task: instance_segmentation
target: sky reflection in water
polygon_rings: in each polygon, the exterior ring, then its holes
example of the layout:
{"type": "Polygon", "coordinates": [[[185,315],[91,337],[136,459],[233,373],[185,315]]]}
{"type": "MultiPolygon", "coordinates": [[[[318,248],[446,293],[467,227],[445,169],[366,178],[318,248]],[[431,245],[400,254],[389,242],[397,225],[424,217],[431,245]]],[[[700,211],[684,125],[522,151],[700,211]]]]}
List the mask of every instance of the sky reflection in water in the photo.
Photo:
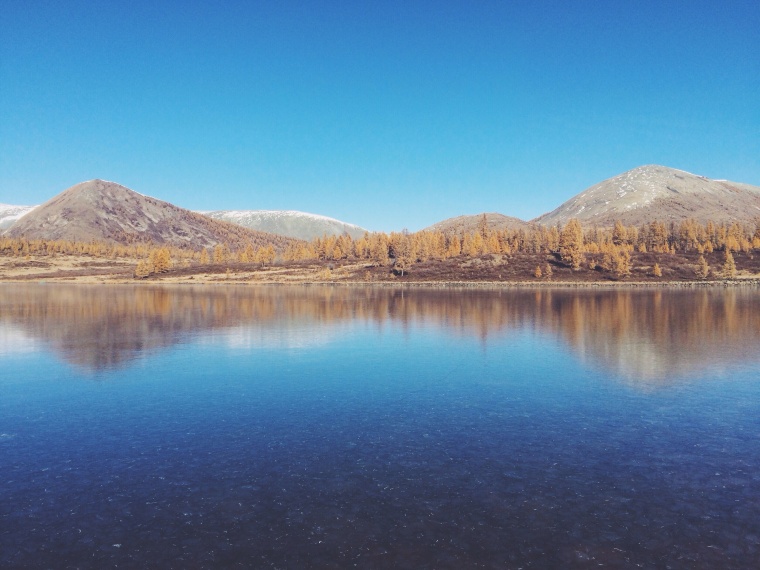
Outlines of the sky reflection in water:
{"type": "Polygon", "coordinates": [[[0,566],[310,567],[492,568],[575,568],[598,567],[749,568],[760,563],[760,405],[756,349],[760,335],[760,295],[754,290],[656,291],[468,291],[301,287],[86,287],[0,286],[0,475],[6,499],[0,514],[0,566]]]}

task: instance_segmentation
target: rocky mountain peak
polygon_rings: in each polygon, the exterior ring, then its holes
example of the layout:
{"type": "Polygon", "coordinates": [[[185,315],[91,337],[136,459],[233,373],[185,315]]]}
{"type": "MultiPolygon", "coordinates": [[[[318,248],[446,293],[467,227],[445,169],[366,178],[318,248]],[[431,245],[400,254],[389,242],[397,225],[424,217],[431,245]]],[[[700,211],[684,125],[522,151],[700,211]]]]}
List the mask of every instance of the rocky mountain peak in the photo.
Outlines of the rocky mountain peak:
{"type": "Polygon", "coordinates": [[[721,180],[714,180],[684,171],[659,165],[644,165],[605,180],[585,190],[564,203],[556,209],[533,220],[544,225],[565,224],[569,219],[577,218],[585,225],[612,226],[618,219],[627,225],[638,225],[655,220],[676,222],[689,218],[702,222],[712,220],[719,223],[736,221],[751,224],[760,214],[760,188],[721,180]]]}

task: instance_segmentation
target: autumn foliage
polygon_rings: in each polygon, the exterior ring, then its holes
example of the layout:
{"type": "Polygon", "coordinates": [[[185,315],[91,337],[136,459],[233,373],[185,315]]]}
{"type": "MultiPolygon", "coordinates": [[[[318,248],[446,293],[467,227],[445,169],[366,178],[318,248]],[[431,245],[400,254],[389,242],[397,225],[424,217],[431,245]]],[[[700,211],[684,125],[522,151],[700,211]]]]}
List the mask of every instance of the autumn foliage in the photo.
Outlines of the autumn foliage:
{"type": "Polygon", "coordinates": [[[724,262],[718,273],[727,278],[735,278],[737,271],[734,254],[738,252],[749,255],[760,247],[760,226],[749,227],[738,224],[700,224],[692,220],[670,225],[657,221],[637,227],[627,227],[618,221],[613,228],[583,228],[577,220],[571,220],[563,226],[534,226],[527,229],[490,229],[485,218],[474,231],[445,233],[436,231],[373,233],[354,239],[347,235],[321,237],[308,242],[292,240],[279,254],[272,244],[237,243],[233,245],[222,243],[212,248],[183,249],[146,243],[123,245],[94,242],[84,243],[13,238],[0,238],[0,255],[20,257],[30,256],[83,255],[101,258],[135,260],[135,277],[145,277],[178,268],[211,265],[223,267],[236,264],[264,267],[277,263],[303,262],[326,263],[362,262],[368,267],[386,267],[389,272],[399,277],[412,274],[418,264],[457,259],[463,260],[497,256],[505,263],[522,255],[544,256],[526,270],[525,278],[552,279],[552,267],[606,272],[618,279],[628,278],[634,268],[634,254],[654,256],[645,274],[659,279],[663,274],[665,256],[681,253],[700,257],[691,274],[704,279],[711,273],[704,256],[716,251],[724,252],[724,262]]]}

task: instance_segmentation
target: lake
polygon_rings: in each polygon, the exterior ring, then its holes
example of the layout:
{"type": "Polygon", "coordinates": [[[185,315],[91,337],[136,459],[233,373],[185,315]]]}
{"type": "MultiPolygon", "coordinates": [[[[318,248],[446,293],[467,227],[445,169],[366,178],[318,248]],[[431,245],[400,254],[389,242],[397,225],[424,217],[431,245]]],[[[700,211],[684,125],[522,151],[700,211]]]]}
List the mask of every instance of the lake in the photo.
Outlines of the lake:
{"type": "Polygon", "coordinates": [[[760,567],[760,290],[751,288],[657,290],[471,290],[309,286],[110,286],[1,284],[0,303],[0,568],[634,568],[743,569],[760,567]]]}

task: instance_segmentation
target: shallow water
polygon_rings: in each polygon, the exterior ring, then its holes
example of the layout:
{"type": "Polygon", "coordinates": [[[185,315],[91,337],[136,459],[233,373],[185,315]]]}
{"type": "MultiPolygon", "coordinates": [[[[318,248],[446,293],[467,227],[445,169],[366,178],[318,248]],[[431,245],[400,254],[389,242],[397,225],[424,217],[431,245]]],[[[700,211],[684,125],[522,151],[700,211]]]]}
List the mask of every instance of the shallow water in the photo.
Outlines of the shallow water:
{"type": "Polygon", "coordinates": [[[321,568],[755,568],[760,564],[760,294],[756,289],[685,291],[492,291],[404,290],[334,287],[132,287],[41,285],[1,285],[0,294],[0,567],[321,568]]]}

